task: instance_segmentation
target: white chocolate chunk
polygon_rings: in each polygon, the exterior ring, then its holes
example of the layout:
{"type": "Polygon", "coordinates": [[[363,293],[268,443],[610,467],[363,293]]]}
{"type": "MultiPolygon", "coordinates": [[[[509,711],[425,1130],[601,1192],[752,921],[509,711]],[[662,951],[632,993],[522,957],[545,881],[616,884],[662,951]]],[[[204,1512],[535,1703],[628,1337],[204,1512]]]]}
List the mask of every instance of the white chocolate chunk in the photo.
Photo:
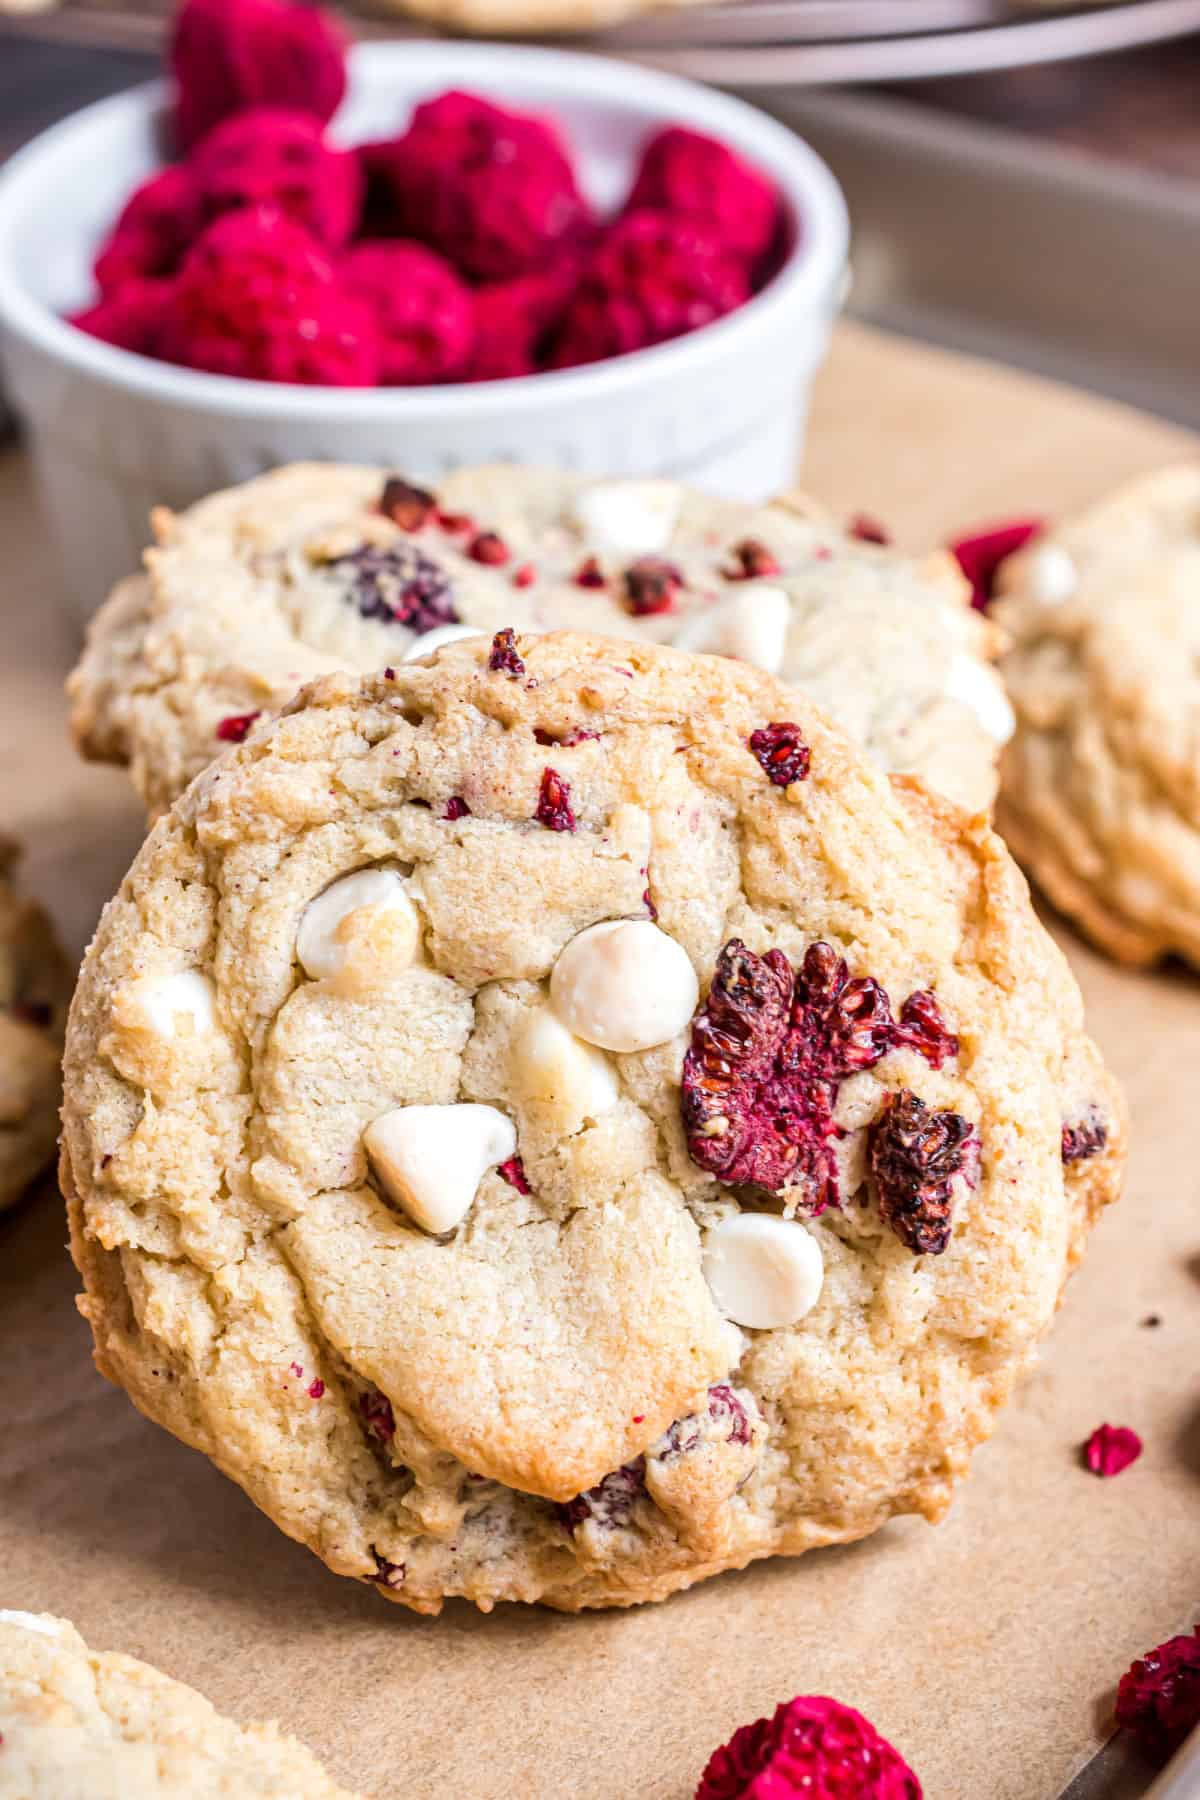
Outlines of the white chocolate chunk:
{"type": "Polygon", "coordinates": [[[814,1308],[823,1284],[823,1260],[819,1244],[803,1224],[773,1215],[746,1212],[725,1218],[708,1233],[703,1256],[704,1273],[718,1310],[738,1325],[755,1329],[768,1329],[795,1324],[814,1308]]]}
{"type": "Polygon", "coordinates": [[[766,583],[746,583],[712,606],[691,616],[673,640],[677,648],[735,658],[770,673],[777,673],[783,664],[790,614],[790,599],[785,589],[766,583]]]}
{"type": "Polygon", "coordinates": [[[620,1052],[640,1051],[668,1041],[685,1028],[696,1009],[699,983],[684,948],[650,921],[621,919],[599,923],[580,932],[560,953],[551,976],[551,999],[555,1012],[569,1031],[600,1048],[620,1052]]]}
{"type": "Polygon", "coordinates": [[[372,867],[338,879],[308,903],[302,915],[296,936],[296,955],[307,975],[313,980],[337,978],[352,964],[360,978],[388,979],[414,963],[420,946],[420,917],[399,871],[372,867]]]}
{"type": "Polygon", "coordinates": [[[161,1038],[172,1039],[178,1036],[196,1036],[213,1031],[215,1024],[215,1000],[213,984],[209,978],[195,969],[170,974],[144,977],[129,984],[118,993],[114,1007],[119,1022],[150,1030],[161,1038]]]}
{"type": "Polygon", "coordinates": [[[432,654],[447,644],[464,639],[486,635],[477,628],[462,624],[446,624],[432,629],[418,636],[408,647],[401,659],[405,664],[432,654]]]}
{"type": "Polygon", "coordinates": [[[944,686],[945,697],[958,701],[974,713],[982,729],[999,743],[1006,743],[1014,733],[1016,722],[1014,712],[999,676],[989,667],[966,653],[959,652],[953,657],[944,686]]]}
{"type": "Polygon", "coordinates": [[[672,539],[680,508],[680,493],[672,482],[652,480],[633,480],[597,483],[584,488],[573,499],[575,521],[599,555],[631,557],[664,550],[672,539]]]}
{"type": "Polygon", "coordinates": [[[61,1632],[58,1622],[50,1617],[15,1609],[0,1609],[0,1623],[16,1626],[27,1631],[53,1638],[60,1636],[61,1632]]]}
{"type": "Polygon", "coordinates": [[[486,1104],[461,1104],[401,1106],[380,1116],[366,1128],[362,1140],[375,1173],[387,1195],[421,1228],[437,1236],[452,1229],[468,1214],[484,1172],[516,1154],[516,1134],[512,1122],[499,1110],[486,1104]]]}
{"type": "Polygon", "coordinates": [[[1035,600],[1044,605],[1051,606],[1062,604],[1074,594],[1078,584],[1078,574],[1073,560],[1068,551],[1060,545],[1049,543],[1031,552],[1027,567],[1027,578],[1029,590],[1035,600]]]}
{"type": "Polygon", "coordinates": [[[612,1067],[604,1053],[571,1033],[548,1006],[539,1006],[532,1014],[518,1036],[514,1050],[513,1083],[524,1099],[550,1109],[563,1132],[577,1131],[587,1119],[595,1119],[616,1105],[620,1090],[612,1067]]]}

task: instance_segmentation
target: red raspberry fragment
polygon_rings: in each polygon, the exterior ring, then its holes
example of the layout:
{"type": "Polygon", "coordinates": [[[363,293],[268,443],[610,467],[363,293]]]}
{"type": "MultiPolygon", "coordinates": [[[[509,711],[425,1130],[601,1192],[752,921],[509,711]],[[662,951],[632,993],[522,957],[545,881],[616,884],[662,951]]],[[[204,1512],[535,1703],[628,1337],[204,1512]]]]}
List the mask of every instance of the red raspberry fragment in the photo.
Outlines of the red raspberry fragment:
{"type": "Polygon", "coordinates": [[[368,1435],[381,1444],[391,1440],[395,1431],[395,1421],[391,1402],[380,1390],[372,1388],[361,1393],[358,1404],[359,1412],[368,1435]]]}
{"type": "Polygon", "coordinates": [[[199,192],[190,169],[174,165],[158,172],[136,188],[123,208],[94,265],[94,275],[102,296],[113,297],[134,277],[159,277],[174,274],[186,250],[202,226],[199,192]]]}
{"type": "Polygon", "coordinates": [[[650,208],[689,218],[713,232],[732,254],[756,264],[771,246],[780,217],[779,197],[772,181],[718,140],[684,127],[669,127],[658,132],[645,147],[625,210],[650,208]]]}
{"type": "Polygon", "coordinates": [[[850,978],[846,963],[830,945],[819,941],[808,948],[798,973],[779,949],[758,956],[734,938],[722,948],[707,999],[693,1020],[691,1042],[683,1065],[682,1110],[691,1159],[726,1183],[756,1185],[774,1193],[798,1186],[805,1209],[813,1215],[840,1201],[834,1144],[840,1133],[833,1117],[840,1083],[855,1071],[874,1067],[896,1043],[909,1041],[893,1017],[886,991],[871,977],[850,978]]]}
{"type": "Polygon", "coordinates": [[[419,530],[434,517],[436,510],[436,498],[432,493],[399,476],[389,476],[386,480],[379,504],[380,511],[401,529],[411,532],[419,530]]]}
{"type": "Polygon", "coordinates": [[[190,163],[205,223],[230,211],[264,203],[270,203],[332,250],[347,244],[357,227],[363,204],[363,173],[353,153],[335,148],[326,143],[321,123],[308,113],[275,107],[259,107],[228,118],[210,132],[196,150],[190,163]]]}
{"type": "Polygon", "coordinates": [[[536,579],[536,570],[534,564],[527,563],[519,566],[512,575],[512,584],[518,588],[525,588],[532,585],[536,579]]]}
{"type": "Polygon", "coordinates": [[[549,766],[543,770],[540,784],[538,801],[534,816],[536,821],[548,829],[557,832],[574,832],[578,824],[571,805],[570,789],[568,783],[549,766]]]}
{"type": "Polygon", "coordinates": [[[525,665],[517,650],[514,630],[509,626],[497,632],[493,637],[488,665],[490,672],[502,672],[514,680],[525,674],[525,665]]]}
{"type": "Polygon", "coordinates": [[[221,720],[216,729],[216,736],[221,741],[239,743],[243,742],[255,721],[261,716],[261,710],[256,710],[240,715],[230,715],[221,720]]]}
{"type": "Polygon", "coordinates": [[[1000,524],[962,537],[952,542],[949,547],[972,587],[972,606],[985,612],[994,594],[997,574],[1003,561],[1020,549],[1043,529],[1044,521],[1037,519],[1022,519],[1000,524]]]}
{"type": "Polygon", "coordinates": [[[754,731],[748,740],[749,748],[772,784],[783,787],[805,779],[809,772],[811,757],[810,749],[802,740],[799,726],[790,722],[775,722],[754,731]]]}
{"type": "Polygon", "coordinates": [[[586,589],[601,589],[607,586],[607,579],[596,555],[590,555],[581,563],[574,577],[575,584],[586,589]]]}
{"type": "Polygon", "coordinates": [[[473,538],[467,549],[467,555],[475,562],[490,566],[500,566],[511,560],[511,551],[501,536],[494,532],[489,531],[480,533],[473,538]]]}
{"type": "Polygon", "coordinates": [[[556,1508],[560,1521],[572,1532],[590,1520],[603,1529],[611,1529],[627,1524],[632,1514],[635,1503],[645,1492],[645,1456],[639,1456],[630,1463],[605,1475],[597,1486],[556,1508]]]}
{"type": "Polygon", "coordinates": [[[90,307],[70,316],[69,323],[99,340],[122,349],[149,356],[159,356],[167,316],[173,294],[173,283],[169,280],[131,278],[90,307]]]}
{"type": "Polygon", "coordinates": [[[858,513],[851,518],[846,527],[847,535],[853,539],[881,546],[888,545],[891,541],[891,534],[881,523],[866,513],[858,513]]]}
{"type": "Polygon", "coordinates": [[[952,1183],[956,1175],[968,1172],[972,1165],[973,1126],[956,1112],[931,1110],[916,1094],[906,1089],[888,1095],[869,1135],[869,1165],[882,1218],[914,1254],[942,1255],[952,1236],[952,1183]]]}
{"type": "Polygon", "coordinates": [[[521,1195],[528,1195],[532,1191],[526,1175],[521,1157],[516,1155],[499,1164],[496,1172],[521,1195]]]}
{"type": "Polygon", "coordinates": [[[1121,1473],[1141,1456],[1143,1448],[1141,1437],[1130,1428],[1114,1426],[1106,1423],[1095,1428],[1084,1446],[1084,1460],[1089,1471],[1102,1478],[1111,1478],[1121,1473]]]}
{"type": "Polygon", "coordinates": [[[1095,1107],[1090,1107],[1081,1119],[1063,1125],[1061,1137],[1061,1154],[1064,1165],[1095,1156],[1106,1147],[1108,1134],[1107,1121],[1095,1107]]]}
{"type": "Polygon", "coordinates": [[[319,1377],[315,1378],[307,1390],[308,1397],[313,1400],[318,1400],[323,1398],[326,1390],[324,1381],[319,1377]]]}
{"type": "Polygon", "coordinates": [[[362,301],[373,314],[380,345],[381,379],[386,385],[418,385],[458,380],[466,374],[472,356],[475,326],[471,293],[452,267],[437,253],[411,241],[365,241],[353,247],[341,262],[341,274],[346,290],[362,301]]]}
{"type": "Polygon", "coordinates": [[[649,616],[669,611],[683,586],[683,573],[673,564],[657,557],[645,556],[638,559],[627,568],[624,577],[625,597],[628,611],[635,616],[649,616]]]}
{"type": "Polygon", "coordinates": [[[442,625],[460,622],[454,603],[450,583],[444,570],[407,539],[386,547],[367,544],[334,560],[330,566],[346,580],[345,598],[354,604],[363,618],[402,625],[418,636],[442,625]]]}
{"type": "Polygon", "coordinates": [[[723,576],[730,580],[760,579],[778,575],[781,571],[781,565],[772,552],[760,540],[746,539],[732,547],[733,564],[722,569],[723,576]]]}
{"type": "Polygon", "coordinates": [[[289,0],[185,0],[176,17],[168,54],[177,89],[175,128],[181,146],[187,150],[224,117],[248,108],[267,105],[286,107],[309,113],[323,123],[335,112],[346,86],[344,33],[330,15],[313,6],[289,4],[289,0]]]}
{"type": "Polygon", "coordinates": [[[590,213],[578,187],[569,158],[552,127],[541,119],[508,111],[474,94],[450,91],[417,107],[407,133],[389,148],[376,146],[373,154],[390,181],[400,229],[440,250],[464,273],[482,282],[505,280],[547,267],[559,252],[576,241],[590,226],[590,213]]]}
{"type": "Polygon", "coordinates": [[[714,234],[688,219],[652,209],[628,213],[611,227],[585,266],[578,289],[564,317],[562,329],[550,360],[553,367],[568,367],[608,358],[683,335],[731,312],[750,296],[747,273],[714,234]]]}
{"type": "Polygon", "coordinates": [[[441,816],[444,821],[453,822],[470,815],[471,809],[463,797],[456,795],[451,795],[447,800],[442,812],[441,816]]]}
{"type": "MultiPolygon", "coordinates": [[[[712,1386],[708,1391],[708,1417],[724,1428],[724,1435],[727,1441],[742,1445],[750,1444],[753,1435],[750,1421],[742,1401],[729,1385],[724,1383],[712,1386]]],[[[694,1451],[704,1435],[704,1421],[701,1416],[693,1414],[673,1422],[651,1452],[657,1461],[669,1464],[694,1451]]]]}
{"type": "Polygon", "coordinates": [[[910,995],[903,1004],[894,1033],[896,1047],[910,1048],[918,1052],[933,1069],[940,1069],[944,1061],[957,1055],[959,1050],[959,1039],[945,1024],[935,995],[929,990],[920,990],[910,995]]]}
{"type": "Polygon", "coordinates": [[[1141,1747],[1156,1760],[1166,1761],[1200,1721],[1200,1624],[1193,1633],[1174,1636],[1136,1660],[1119,1681],[1114,1717],[1118,1726],[1131,1732],[1141,1747]]]}
{"type": "Polygon", "coordinates": [[[336,287],[333,269],[322,247],[274,207],[262,206],[225,215],[207,228],[188,253],[176,282],[163,340],[170,358],[194,369],[261,380],[337,386],[372,386],[378,378],[379,349],[372,320],[360,303],[336,287]]]}
{"type": "Polygon", "coordinates": [[[714,1752],[701,1777],[695,1800],[819,1800],[922,1800],[923,1791],[918,1778],[894,1747],[856,1710],[826,1696],[801,1696],[779,1706],[773,1716],[740,1728],[726,1745],[714,1752]]]}

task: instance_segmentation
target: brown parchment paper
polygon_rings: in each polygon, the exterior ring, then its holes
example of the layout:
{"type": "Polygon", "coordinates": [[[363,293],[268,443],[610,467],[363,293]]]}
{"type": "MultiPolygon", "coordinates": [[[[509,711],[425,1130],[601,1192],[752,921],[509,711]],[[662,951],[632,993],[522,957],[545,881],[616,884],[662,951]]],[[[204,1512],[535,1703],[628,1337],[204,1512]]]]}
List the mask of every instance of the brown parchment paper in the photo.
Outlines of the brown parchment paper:
{"type": "MultiPolygon", "coordinates": [[[[485,1618],[454,1602],[438,1621],[420,1620],[335,1576],[282,1536],[206,1462],[150,1425],[93,1372],[53,1184],[0,1225],[0,1603],[72,1616],[93,1646],[123,1648],[196,1685],[238,1717],[273,1716],[306,1739],[342,1779],[384,1797],[688,1800],[708,1752],[737,1726],[798,1691],[829,1692],[860,1707],[910,1755],[932,1800],[1050,1800],[1102,1738],[1113,1684],[1131,1656],[1179,1626],[1200,1594],[1200,982],[1183,972],[1134,976],[1106,964],[1062,931],[1102,1044],[1129,1090],[1135,1131],[1127,1198],[1103,1220],[1036,1373],[981,1454],[947,1524],[901,1521],[863,1544],[730,1574],[656,1608],[570,1618],[508,1606],[485,1618]],[[1078,1444],[1102,1419],[1136,1426],[1147,1442],[1142,1462],[1107,1484],[1080,1469],[1078,1444]]],[[[868,508],[914,545],[1009,512],[1055,513],[1119,478],[1197,450],[1197,440],[1138,415],[1010,374],[846,326],[819,385],[805,481],[842,512],[868,508]]],[[[140,839],[138,812],[117,772],[78,767],[66,746],[60,680],[73,654],[22,456],[0,457],[0,821],[28,840],[27,873],[77,951],[140,839]]]]}

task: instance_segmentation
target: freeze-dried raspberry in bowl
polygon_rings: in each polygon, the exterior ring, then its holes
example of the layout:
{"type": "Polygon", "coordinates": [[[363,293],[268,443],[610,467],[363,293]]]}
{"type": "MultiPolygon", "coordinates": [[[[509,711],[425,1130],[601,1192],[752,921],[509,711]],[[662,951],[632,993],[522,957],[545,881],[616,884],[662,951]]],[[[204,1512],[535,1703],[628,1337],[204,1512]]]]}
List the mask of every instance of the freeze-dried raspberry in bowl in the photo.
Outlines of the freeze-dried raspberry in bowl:
{"type": "Polygon", "coordinates": [[[461,379],[470,364],[475,340],[475,319],[471,292],[444,257],[412,241],[363,241],[349,250],[340,267],[343,288],[366,305],[374,320],[379,342],[379,379],[385,384],[412,385],[461,379]]]}
{"type": "Polygon", "coordinates": [[[400,228],[437,248],[469,276],[482,281],[503,279],[545,267],[562,251],[591,227],[591,212],[577,184],[571,161],[551,126],[539,118],[507,110],[475,94],[451,91],[417,107],[408,130],[387,152],[377,146],[374,154],[390,180],[400,228]]]}
{"type": "Polygon", "coordinates": [[[167,57],[177,85],[175,128],[180,147],[188,149],[223,118],[247,108],[266,105],[296,108],[326,122],[339,105],[346,88],[344,33],[332,16],[314,6],[290,4],[290,0],[185,0],[176,17],[167,57]]]}
{"type": "Polygon", "coordinates": [[[264,206],[223,216],[205,231],[190,251],[177,278],[164,327],[162,354],[190,368],[252,379],[333,386],[371,386],[379,379],[379,345],[374,321],[362,303],[336,286],[333,267],[320,245],[274,208],[264,206]]]}
{"type": "Polygon", "coordinates": [[[475,343],[470,369],[470,380],[483,380],[532,374],[541,362],[543,342],[557,325],[569,300],[577,271],[565,257],[558,268],[508,281],[484,284],[474,290],[475,343]]]}
{"type": "Polygon", "coordinates": [[[240,113],[217,126],[194,153],[189,166],[205,222],[226,212],[269,202],[323,243],[335,249],[347,243],[356,228],[363,205],[365,173],[354,154],[326,143],[320,122],[304,112],[262,106],[240,113]]]}
{"type": "Polygon", "coordinates": [[[181,166],[171,166],[155,174],[134,189],[94,262],[94,275],[102,297],[113,295],[131,278],[167,276],[173,274],[201,226],[200,198],[192,172],[181,166]]]}
{"type": "Polygon", "coordinates": [[[122,349],[149,356],[162,355],[164,322],[173,292],[173,284],[168,280],[128,278],[117,289],[94,304],[71,316],[70,323],[94,338],[122,349]]]}
{"type": "Polygon", "coordinates": [[[713,137],[681,126],[672,126],[656,134],[644,149],[625,210],[653,209],[688,218],[716,234],[728,252],[756,264],[770,249],[779,223],[780,204],[776,186],[763,174],[713,137]]]}

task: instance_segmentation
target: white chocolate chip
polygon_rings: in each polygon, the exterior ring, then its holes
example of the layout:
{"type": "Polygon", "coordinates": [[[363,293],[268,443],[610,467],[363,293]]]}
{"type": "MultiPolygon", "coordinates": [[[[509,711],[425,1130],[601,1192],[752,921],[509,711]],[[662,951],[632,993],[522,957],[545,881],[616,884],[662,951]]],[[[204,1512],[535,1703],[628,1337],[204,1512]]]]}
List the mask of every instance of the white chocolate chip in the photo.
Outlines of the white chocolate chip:
{"type": "Polygon", "coordinates": [[[446,624],[432,629],[418,636],[409,646],[401,658],[402,662],[409,663],[434,653],[447,644],[468,638],[486,636],[480,629],[463,624],[446,624]]]}
{"type": "Polygon", "coordinates": [[[668,1041],[685,1028],[696,1009],[699,983],[684,948],[650,921],[623,919],[603,922],[581,931],[560,953],[551,976],[551,999],[555,1012],[570,1031],[587,1042],[614,1052],[640,1051],[668,1041]]]}
{"type": "Polygon", "coordinates": [[[296,937],[296,955],[307,975],[313,980],[338,978],[352,963],[362,977],[388,978],[413,964],[420,946],[420,918],[402,875],[394,869],[371,868],[338,879],[308,903],[302,915],[296,937]]]}
{"type": "Polygon", "coordinates": [[[735,658],[769,673],[777,673],[783,664],[790,614],[790,599],[785,589],[766,583],[749,583],[740,585],[719,602],[691,616],[673,640],[677,648],[735,658]]]}
{"type": "Polygon", "coordinates": [[[665,549],[672,539],[680,508],[680,492],[671,481],[631,480],[591,484],[574,496],[573,509],[576,522],[599,555],[632,557],[665,549]]]}
{"type": "Polygon", "coordinates": [[[454,1228],[468,1214],[484,1172],[516,1154],[516,1134],[512,1122],[496,1108],[483,1104],[464,1103],[441,1105],[415,1105],[393,1109],[374,1120],[364,1131],[363,1143],[377,1177],[388,1196],[421,1228],[437,1236],[454,1228]]]}
{"type": "Polygon", "coordinates": [[[1060,545],[1048,543],[1031,552],[1027,566],[1027,584],[1032,597],[1042,605],[1051,606],[1062,604],[1074,594],[1078,584],[1078,575],[1072,556],[1060,545]]]}
{"type": "Polygon", "coordinates": [[[768,1329],[795,1324],[811,1310],[819,1298],[823,1281],[823,1260],[819,1244],[803,1224],[771,1214],[741,1213],[722,1220],[708,1234],[704,1250],[704,1273],[718,1310],[737,1324],[752,1329],[768,1329]]]}
{"type": "Polygon", "coordinates": [[[982,729],[999,743],[1005,743],[1012,737],[1016,724],[1015,715],[1002,683],[995,671],[968,654],[960,652],[953,657],[944,687],[945,696],[961,703],[974,713],[982,729]]]}
{"type": "Polygon", "coordinates": [[[613,1107],[619,1098],[619,1088],[612,1066],[603,1053],[570,1032],[547,1005],[535,1009],[520,1033],[515,1048],[513,1073],[518,1090],[525,1099],[551,1109],[563,1132],[577,1131],[586,1120],[595,1119],[613,1107]]]}
{"type": "Polygon", "coordinates": [[[212,1031],[215,1025],[214,987],[210,979],[195,969],[170,974],[144,977],[130,984],[119,993],[115,1008],[122,1023],[130,1023],[153,1032],[164,1039],[205,1034],[212,1031]]]}
{"type": "Polygon", "coordinates": [[[14,1625],[27,1631],[53,1638],[61,1636],[61,1629],[57,1621],[49,1617],[14,1609],[0,1609],[0,1624],[14,1625]]]}

